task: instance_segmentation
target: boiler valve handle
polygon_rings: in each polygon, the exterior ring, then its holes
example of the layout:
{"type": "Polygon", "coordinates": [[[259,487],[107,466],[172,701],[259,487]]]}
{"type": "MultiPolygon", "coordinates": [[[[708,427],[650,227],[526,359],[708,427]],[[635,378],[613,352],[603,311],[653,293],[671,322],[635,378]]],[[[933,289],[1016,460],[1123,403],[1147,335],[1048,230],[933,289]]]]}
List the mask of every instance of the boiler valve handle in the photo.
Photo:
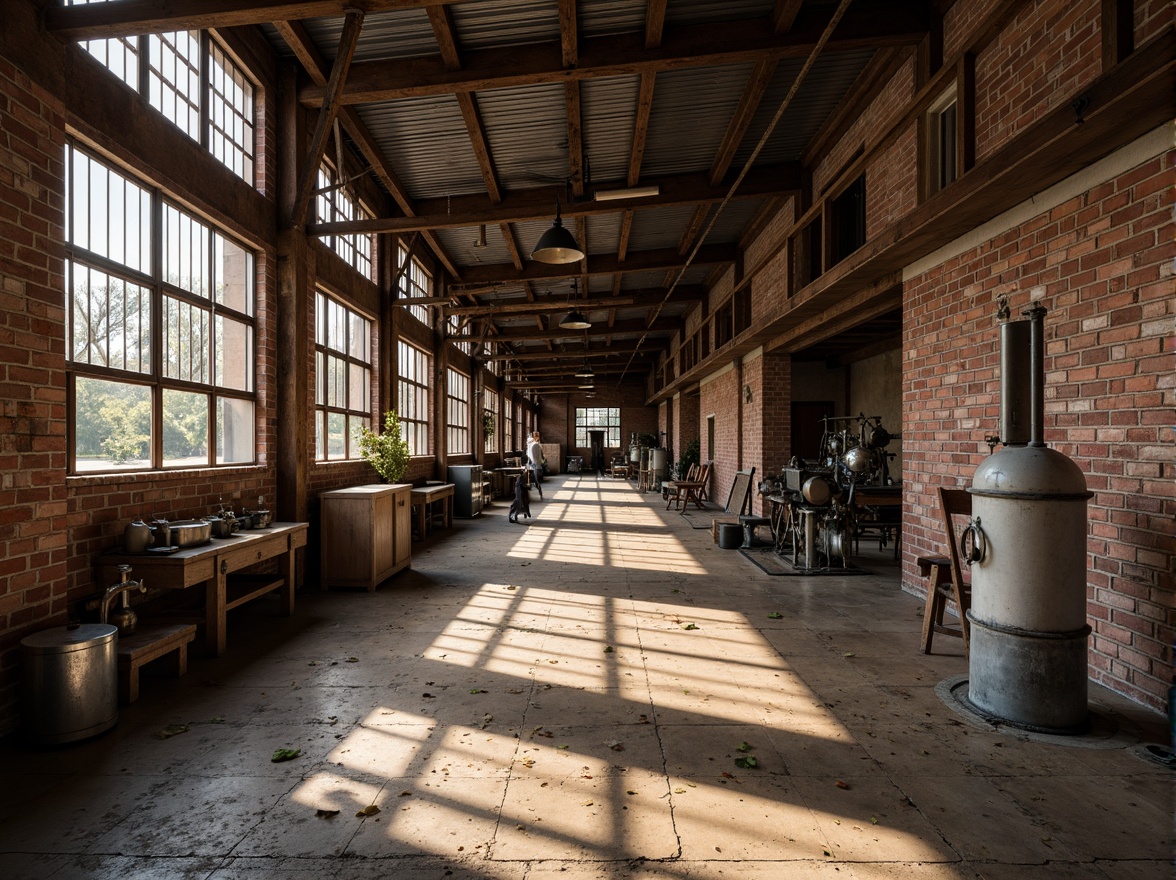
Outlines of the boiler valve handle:
{"type": "Polygon", "coordinates": [[[960,536],[960,555],[966,566],[970,566],[975,563],[983,561],[985,557],[987,541],[986,536],[981,527],[981,521],[979,517],[975,517],[970,521],[968,526],[960,536]]]}

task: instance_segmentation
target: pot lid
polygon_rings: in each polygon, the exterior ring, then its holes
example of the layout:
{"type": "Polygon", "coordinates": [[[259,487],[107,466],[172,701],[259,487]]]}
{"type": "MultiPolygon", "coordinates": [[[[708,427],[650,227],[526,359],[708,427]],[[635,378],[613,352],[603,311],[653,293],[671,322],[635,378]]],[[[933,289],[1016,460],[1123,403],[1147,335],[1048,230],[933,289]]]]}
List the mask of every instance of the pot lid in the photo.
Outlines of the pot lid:
{"type": "Polygon", "coordinates": [[[92,623],[70,628],[65,626],[48,629],[28,636],[21,641],[22,648],[29,654],[60,654],[90,649],[114,641],[118,629],[110,624],[92,623]]]}

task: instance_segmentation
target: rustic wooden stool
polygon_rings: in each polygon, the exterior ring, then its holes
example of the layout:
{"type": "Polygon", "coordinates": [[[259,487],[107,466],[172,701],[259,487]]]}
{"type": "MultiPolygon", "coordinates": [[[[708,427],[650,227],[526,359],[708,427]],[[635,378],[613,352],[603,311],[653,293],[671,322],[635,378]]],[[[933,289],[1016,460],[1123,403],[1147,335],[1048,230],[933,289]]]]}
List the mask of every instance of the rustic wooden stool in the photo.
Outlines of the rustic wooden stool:
{"type": "Polygon", "coordinates": [[[135,634],[125,638],[119,637],[117,645],[119,702],[124,705],[132,703],[139,698],[139,671],[144,664],[174,652],[175,656],[171,660],[175,677],[183,676],[187,670],[187,645],[194,640],[196,633],[196,624],[182,624],[155,624],[141,625],[135,634]]]}

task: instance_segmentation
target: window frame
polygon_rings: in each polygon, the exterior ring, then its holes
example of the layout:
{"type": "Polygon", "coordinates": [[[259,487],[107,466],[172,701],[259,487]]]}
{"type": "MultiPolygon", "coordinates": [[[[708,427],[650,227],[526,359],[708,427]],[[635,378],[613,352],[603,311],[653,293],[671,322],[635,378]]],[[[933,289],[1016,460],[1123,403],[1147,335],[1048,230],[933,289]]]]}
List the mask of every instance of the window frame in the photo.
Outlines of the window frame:
{"type": "Polygon", "coordinates": [[[317,288],[315,298],[315,401],[314,414],[316,463],[355,460],[363,458],[358,446],[361,427],[371,430],[373,414],[373,376],[372,353],[376,348],[376,321],[322,288],[317,288]],[[341,454],[332,455],[330,441],[332,416],[342,418],[344,443],[341,454]],[[332,345],[331,329],[336,313],[341,318],[343,347],[332,345]],[[332,382],[331,359],[342,364],[344,375],[341,382],[332,382]],[[365,345],[356,345],[352,335],[355,329],[362,331],[357,335],[365,340],[365,345]],[[351,398],[358,390],[362,399],[355,401],[351,398]],[[332,384],[340,386],[332,392],[332,384]]]}
{"type": "MultiPolygon", "coordinates": [[[[433,288],[433,279],[432,274],[420,259],[410,252],[402,240],[397,247],[397,294],[399,299],[430,298],[433,288]],[[405,269],[406,261],[408,265],[405,269]]],[[[430,326],[429,308],[423,305],[411,305],[402,307],[425,326],[430,326]]]]}
{"type": "Polygon", "coordinates": [[[164,190],[147,185],[71,137],[65,148],[65,351],[67,386],[67,473],[72,476],[92,476],[162,470],[235,467],[256,464],[258,457],[258,394],[257,253],[188,209],[164,190]],[[122,415],[125,454],[110,452],[106,443],[117,440],[117,429],[93,445],[107,451],[97,467],[78,468],[81,424],[89,425],[122,415]],[[94,383],[108,383],[112,393],[148,406],[145,425],[142,412],[108,415],[104,405],[80,419],[78,408],[94,383]],[[130,342],[136,357],[129,359],[127,323],[116,329],[110,319],[112,290],[122,290],[123,314],[128,314],[127,286],[137,288],[137,317],[130,342]],[[105,299],[107,312],[101,334],[90,327],[79,336],[78,321],[83,314],[92,325],[93,307],[105,299]],[[95,363],[94,351],[122,339],[121,364],[95,363]],[[191,454],[169,454],[169,437],[190,440],[191,454]],[[227,275],[228,244],[242,257],[238,276],[227,275]],[[225,443],[237,446],[243,428],[249,435],[229,457],[225,443]],[[194,404],[180,412],[174,406],[187,394],[194,404]],[[127,222],[132,190],[138,203],[127,222]],[[146,446],[146,456],[128,454],[132,444],[138,452],[146,446]],[[105,285],[93,286],[95,273],[105,278],[105,285]],[[87,279],[83,290],[75,281],[83,272],[87,279]],[[124,230],[121,243],[111,233],[116,228],[124,230]],[[192,394],[204,397],[203,414],[192,394]],[[189,274],[168,275],[183,265],[189,274]],[[182,318],[179,323],[168,322],[169,314],[182,318]]]}
{"type": "Polygon", "coordinates": [[[409,445],[410,456],[423,457],[431,454],[430,412],[431,408],[430,380],[431,370],[431,356],[424,350],[402,338],[397,340],[397,414],[402,426],[402,435],[409,445]],[[406,404],[406,392],[412,399],[411,411],[406,404]],[[423,411],[423,419],[417,416],[418,411],[423,411]],[[418,448],[423,443],[424,449],[418,448]]]}
{"type": "Polygon", "coordinates": [[[590,445],[587,431],[603,429],[606,433],[605,442],[605,448],[621,448],[621,407],[575,407],[574,437],[576,448],[586,448],[590,445]],[[589,421],[588,413],[603,413],[605,422],[589,421]]]}
{"type": "MultiPolygon", "coordinates": [[[[345,182],[340,182],[340,176],[333,164],[324,159],[317,172],[315,206],[318,222],[325,223],[372,219],[372,213],[345,182]]],[[[375,262],[372,235],[359,233],[345,234],[332,234],[321,236],[320,240],[354,270],[367,280],[374,281],[375,262]]]]}
{"type": "Polygon", "coordinates": [[[471,406],[470,395],[470,376],[450,366],[446,368],[445,398],[446,402],[446,454],[451,455],[467,455],[472,453],[470,417],[471,406]]]}

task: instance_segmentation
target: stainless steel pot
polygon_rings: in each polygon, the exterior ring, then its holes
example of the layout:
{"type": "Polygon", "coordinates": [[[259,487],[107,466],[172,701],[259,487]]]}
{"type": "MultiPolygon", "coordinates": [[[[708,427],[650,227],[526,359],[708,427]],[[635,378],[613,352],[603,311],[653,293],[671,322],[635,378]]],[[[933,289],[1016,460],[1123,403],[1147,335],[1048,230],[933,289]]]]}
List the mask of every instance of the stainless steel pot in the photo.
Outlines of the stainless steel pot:
{"type": "Polygon", "coordinates": [[[216,516],[205,517],[205,521],[209,524],[211,537],[216,538],[229,538],[233,529],[233,523],[226,519],[216,516]]]}
{"type": "Polygon", "coordinates": [[[182,548],[200,545],[209,542],[211,535],[211,527],[208,522],[201,520],[197,521],[190,521],[172,522],[168,524],[169,546],[174,546],[182,548]]]}

